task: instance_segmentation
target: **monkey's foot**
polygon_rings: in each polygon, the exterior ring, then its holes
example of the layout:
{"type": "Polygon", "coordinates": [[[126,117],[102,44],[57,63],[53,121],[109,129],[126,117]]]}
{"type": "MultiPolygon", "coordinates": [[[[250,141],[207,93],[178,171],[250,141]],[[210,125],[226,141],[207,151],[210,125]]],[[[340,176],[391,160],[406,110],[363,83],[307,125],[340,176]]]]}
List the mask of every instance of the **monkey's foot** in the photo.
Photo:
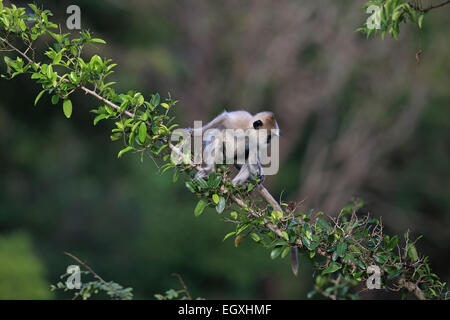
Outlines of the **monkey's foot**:
{"type": "Polygon", "coordinates": [[[200,170],[200,171],[196,173],[195,178],[196,179],[205,178],[208,174],[206,170],[200,170]]]}

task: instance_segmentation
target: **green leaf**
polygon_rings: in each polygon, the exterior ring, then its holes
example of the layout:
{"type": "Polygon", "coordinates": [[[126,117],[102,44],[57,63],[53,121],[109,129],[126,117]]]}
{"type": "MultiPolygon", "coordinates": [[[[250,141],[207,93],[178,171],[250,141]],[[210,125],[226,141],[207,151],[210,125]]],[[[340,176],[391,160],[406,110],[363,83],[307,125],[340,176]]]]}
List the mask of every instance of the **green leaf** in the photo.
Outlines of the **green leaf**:
{"type": "Polygon", "coordinates": [[[287,232],[285,231],[283,231],[281,232],[284,238],[288,241],[289,241],[289,236],[287,232]]]}
{"type": "Polygon", "coordinates": [[[195,193],[194,184],[193,186],[192,182],[188,181],[185,183],[185,185],[188,189],[189,190],[193,193],[195,193]]]}
{"type": "Polygon", "coordinates": [[[61,61],[62,55],[62,51],[58,52],[53,60],[53,64],[57,64],[61,61]]]}
{"type": "Polygon", "coordinates": [[[237,232],[234,231],[232,232],[231,232],[226,235],[225,236],[223,240],[224,241],[228,238],[232,236],[237,232]]]}
{"type": "Polygon", "coordinates": [[[147,135],[147,128],[145,123],[143,122],[141,122],[139,129],[139,139],[141,143],[144,143],[147,135]]]}
{"type": "Polygon", "coordinates": [[[52,104],[56,105],[59,101],[59,96],[55,95],[53,95],[51,99],[52,104]]]}
{"type": "Polygon", "coordinates": [[[76,84],[78,82],[78,78],[76,73],[72,71],[69,75],[69,79],[70,79],[72,83],[76,84]]]}
{"type": "Polygon", "coordinates": [[[200,199],[196,206],[194,210],[194,215],[197,217],[201,215],[204,210],[208,205],[208,202],[204,199],[200,199]]]}
{"type": "Polygon", "coordinates": [[[302,236],[302,242],[310,251],[311,249],[311,242],[306,236],[302,236]]]}
{"type": "Polygon", "coordinates": [[[63,111],[66,117],[69,118],[71,117],[72,111],[72,105],[71,100],[67,99],[63,101],[63,111]]]}
{"type": "Polygon", "coordinates": [[[326,221],[320,217],[316,219],[316,222],[322,229],[326,230],[330,230],[331,228],[330,224],[326,221]]]}
{"type": "Polygon", "coordinates": [[[274,212],[273,210],[271,214],[273,218],[273,219],[278,220],[280,220],[283,216],[283,215],[280,211],[274,210],[274,212]]]}
{"type": "Polygon", "coordinates": [[[399,276],[403,273],[402,269],[396,269],[394,268],[390,271],[389,272],[387,278],[389,280],[395,278],[399,276]]]}
{"type": "Polygon", "coordinates": [[[179,172],[176,170],[175,169],[172,180],[174,183],[178,181],[179,176],[179,172]]]}
{"type": "Polygon", "coordinates": [[[408,250],[408,254],[411,260],[415,262],[416,261],[419,259],[418,254],[416,247],[412,244],[410,244],[408,250]]]}
{"type": "Polygon", "coordinates": [[[208,188],[208,184],[207,183],[203,178],[198,178],[200,179],[196,179],[196,181],[200,187],[201,189],[205,189],[208,188]]]}
{"type": "Polygon", "coordinates": [[[282,259],[286,257],[289,252],[291,248],[289,247],[285,247],[282,252],[281,255],[281,257],[282,259]]]}
{"type": "Polygon", "coordinates": [[[323,270],[322,273],[323,275],[327,274],[332,273],[340,269],[341,267],[338,263],[334,262],[331,262],[328,267],[323,270]]]}
{"type": "Polygon", "coordinates": [[[347,244],[343,242],[342,242],[338,244],[337,248],[336,253],[339,257],[343,257],[345,253],[347,248],[347,244]]]}
{"type": "Polygon", "coordinates": [[[217,204],[219,203],[219,199],[220,199],[218,195],[217,194],[213,194],[212,197],[214,203],[217,204]]]}
{"type": "Polygon", "coordinates": [[[34,105],[36,106],[38,102],[42,96],[43,94],[46,90],[42,90],[37,96],[35,100],[34,105]]]}
{"type": "Polygon", "coordinates": [[[283,249],[282,247],[278,247],[280,248],[276,248],[272,250],[270,255],[271,259],[276,259],[281,253],[283,249]]]}
{"type": "Polygon", "coordinates": [[[31,79],[40,79],[44,76],[40,73],[33,73],[31,77],[31,79]]]}
{"type": "Polygon", "coordinates": [[[23,20],[19,20],[19,25],[22,31],[25,31],[26,29],[26,25],[24,21],[23,20]]]}
{"type": "Polygon", "coordinates": [[[397,246],[398,242],[398,237],[397,235],[393,237],[386,246],[386,250],[389,251],[391,251],[397,246]]]}
{"type": "Polygon", "coordinates": [[[130,151],[134,149],[132,146],[129,146],[119,151],[118,156],[118,158],[121,158],[124,153],[125,155],[125,153],[130,151]]]}
{"type": "Polygon", "coordinates": [[[226,201],[224,197],[220,197],[219,202],[216,207],[216,210],[218,213],[222,213],[225,208],[226,204],[226,201]]]}
{"type": "Polygon", "coordinates": [[[418,25],[420,29],[422,29],[423,21],[425,13],[424,15],[424,13],[420,15],[418,19],[418,25]]]}
{"type": "Polygon", "coordinates": [[[108,118],[107,117],[107,115],[103,114],[101,114],[95,117],[93,122],[94,126],[100,121],[100,120],[108,118]]]}
{"type": "Polygon", "coordinates": [[[101,66],[103,66],[103,62],[100,56],[96,55],[92,56],[89,64],[92,66],[95,66],[93,65],[97,64],[101,66]]]}
{"type": "Polygon", "coordinates": [[[159,105],[160,101],[160,95],[157,93],[154,95],[153,96],[150,102],[151,102],[152,106],[156,107],[157,106],[159,105]]]}
{"type": "Polygon", "coordinates": [[[260,240],[260,239],[259,235],[255,233],[251,233],[250,235],[252,239],[256,242],[259,242],[260,240]]]}
{"type": "Polygon", "coordinates": [[[92,42],[104,44],[106,44],[106,41],[102,40],[104,39],[97,38],[93,38],[89,41],[92,42]]]}

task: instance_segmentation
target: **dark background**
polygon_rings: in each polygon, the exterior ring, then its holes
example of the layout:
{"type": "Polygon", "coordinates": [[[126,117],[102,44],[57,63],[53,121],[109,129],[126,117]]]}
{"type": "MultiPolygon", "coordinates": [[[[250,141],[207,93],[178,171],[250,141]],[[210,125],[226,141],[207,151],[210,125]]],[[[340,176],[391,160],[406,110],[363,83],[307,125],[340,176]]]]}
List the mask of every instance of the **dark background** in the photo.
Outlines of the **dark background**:
{"type": "MultiPolygon", "coordinates": [[[[403,25],[399,39],[367,39],[354,31],[368,17],[361,8],[365,1],[273,1],[269,0],[189,1],[131,1],[36,1],[55,13],[53,19],[65,27],[67,5],[78,4],[81,8],[82,26],[109,43],[86,52],[88,57],[95,53],[119,63],[113,76],[117,91],[140,90],[147,98],[155,92],[181,100],[176,109],[177,122],[190,127],[195,119],[206,121],[224,110],[245,109],[254,113],[264,110],[275,111],[282,132],[280,173],[266,179],[266,185],[277,199],[303,201],[302,211],[312,208],[334,215],[354,196],[362,197],[368,204],[368,212],[384,221],[387,232],[401,235],[409,228],[414,236],[425,235],[417,246],[423,254],[430,256],[432,268],[445,280],[449,281],[450,141],[450,65],[449,8],[434,10],[426,16],[422,32],[411,24],[403,25]],[[419,65],[414,55],[421,49],[423,53],[419,65]]],[[[0,298],[69,298],[70,294],[52,293],[49,288],[73,261],[62,253],[67,250],[85,261],[104,278],[134,288],[135,298],[147,299],[170,288],[180,288],[177,279],[171,276],[172,271],[181,274],[194,297],[236,299],[302,299],[312,287],[311,265],[301,256],[299,278],[291,276],[288,259],[271,261],[268,251],[248,240],[235,249],[232,240],[222,241],[224,235],[234,229],[210,209],[197,219],[192,215],[196,200],[184,187],[183,178],[174,184],[170,174],[161,175],[151,159],[141,164],[139,157],[128,155],[118,160],[116,156],[122,145],[108,140],[113,123],[104,121],[93,127],[91,110],[97,102],[81,93],[73,96],[74,111],[70,121],[65,118],[60,106],[52,106],[48,97],[43,97],[36,108],[32,105],[40,88],[24,76],[0,84],[0,298]]],[[[13,0],[18,6],[27,3],[13,0]]]]}

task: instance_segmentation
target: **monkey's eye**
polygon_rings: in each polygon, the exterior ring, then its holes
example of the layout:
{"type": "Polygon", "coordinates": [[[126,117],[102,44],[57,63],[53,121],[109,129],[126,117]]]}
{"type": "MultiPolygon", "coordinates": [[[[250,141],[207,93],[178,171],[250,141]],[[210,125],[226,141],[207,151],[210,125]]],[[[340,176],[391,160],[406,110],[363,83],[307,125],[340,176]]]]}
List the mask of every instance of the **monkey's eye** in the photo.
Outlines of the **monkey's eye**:
{"type": "Polygon", "coordinates": [[[260,129],[258,128],[262,127],[263,124],[261,120],[258,120],[254,122],[253,125],[254,129],[260,129]]]}

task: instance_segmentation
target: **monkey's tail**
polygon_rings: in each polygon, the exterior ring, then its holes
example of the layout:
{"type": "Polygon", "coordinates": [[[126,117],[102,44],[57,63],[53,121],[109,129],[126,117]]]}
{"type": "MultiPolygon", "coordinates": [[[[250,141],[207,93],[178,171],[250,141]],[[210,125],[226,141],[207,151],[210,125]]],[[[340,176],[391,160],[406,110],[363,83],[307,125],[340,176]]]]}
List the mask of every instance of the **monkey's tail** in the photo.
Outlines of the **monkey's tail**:
{"type": "Polygon", "coordinates": [[[298,248],[294,246],[292,248],[291,246],[290,253],[291,257],[290,258],[292,272],[296,277],[298,273],[298,248]]]}

